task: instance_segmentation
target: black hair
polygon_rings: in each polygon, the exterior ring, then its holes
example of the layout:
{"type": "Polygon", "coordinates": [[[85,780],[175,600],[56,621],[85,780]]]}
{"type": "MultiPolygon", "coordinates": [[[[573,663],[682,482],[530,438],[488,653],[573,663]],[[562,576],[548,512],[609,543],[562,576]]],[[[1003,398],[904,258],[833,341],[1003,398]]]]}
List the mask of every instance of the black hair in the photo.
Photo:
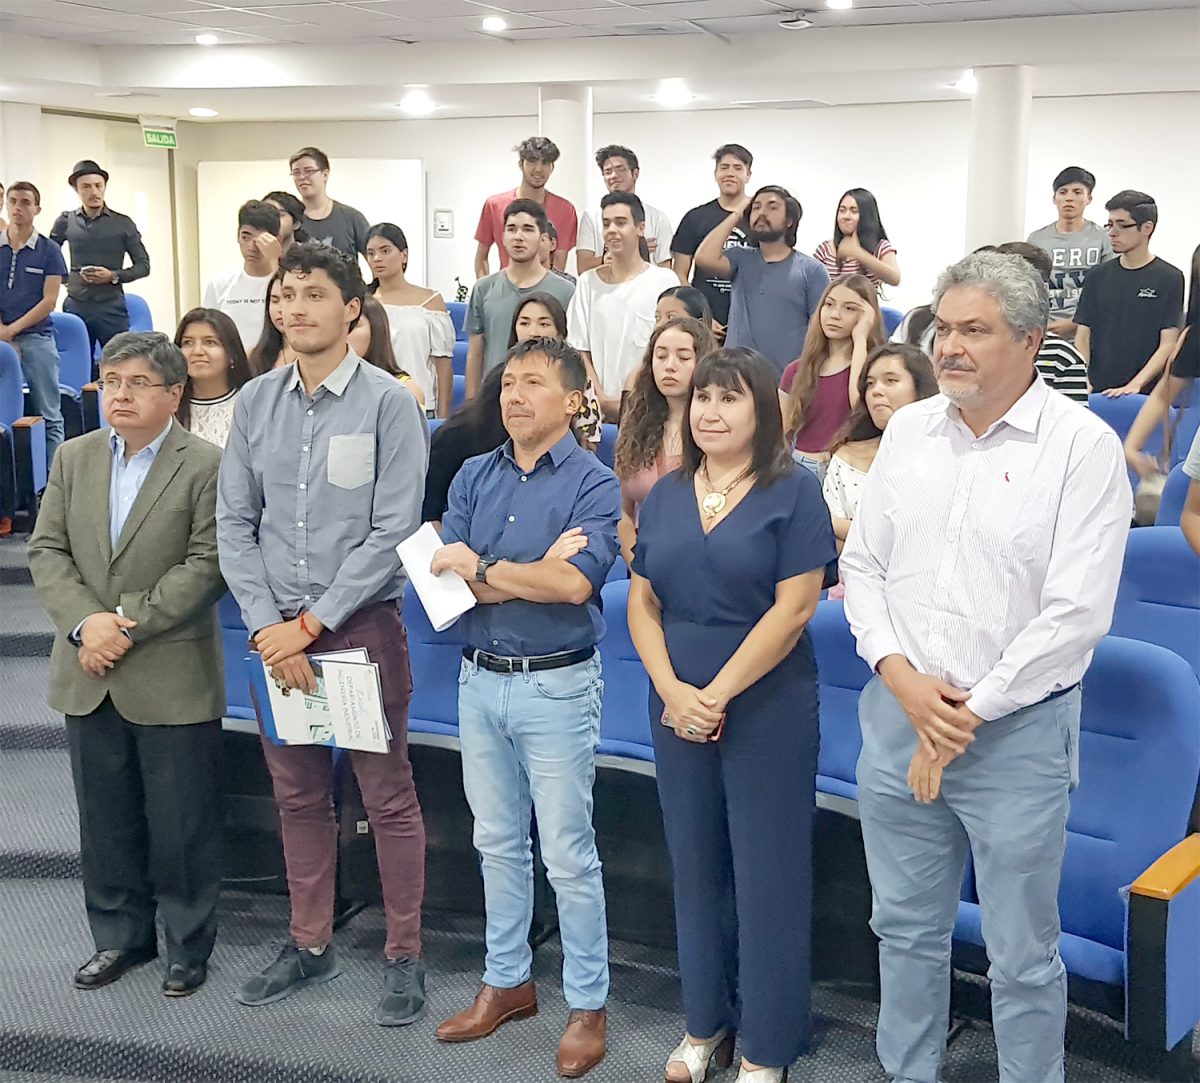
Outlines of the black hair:
{"type": "Polygon", "coordinates": [[[601,211],[613,206],[623,205],[629,207],[631,216],[635,224],[645,224],[645,210],[642,201],[635,193],[619,191],[607,193],[600,201],[601,211]]]}
{"type": "MultiPolygon", "coordinates": [[[[775,367],[758,352],[745,347],[724,347],[710,353],[698,362],[693,373],[692,384],[693,400],[698,390],[714,385],[726,390],[746,392],[755,403],[756,429],[752,444],[751,470],[755,476],[755,484],[766,485],[796,469],[784,439],[778,394],[778,378],[775,367]]],[[[702,465],[703,455],[695,441],[690,422],[683,426],[683,451],[682,476],[691,479],[702,465]]]]}
{"type": "Polygon", "coordinates": [[[309,146],[302,148],[289,157],[288,162],[289,170],[299,160],[306,157],[312,158],[315,162],[320,170],[327,171],[330,169],[330,161],[326,154],[318,148],[309,146]]]}
{"type": "Polygon", "coordinates": [[[307,233],[301,225],[306,212],[303,202],[293,193],[276,190],[268,193],[263,197],[263,201],[273,203],[282,208],[283,213],[289,214],[293,221],[293,230],[292,239],[294,243],[302,243],[309,239],[307,233]]]}
{"type": "Polygon", "coordinates": [[[640,168],[637,154],[629,148],[621,145],[609,145],[599,149],[595,155],[596,166],[602,170],[605,162],[612,158],[619,158],[624,160],[631,172],[638,172],[640,168]]]}
{"type": "Polygon", "coordinates": [[[549,220],[543,205],[533,200],[520,198],[512,201],[505,208],[503,219],[506,225],[509,218],[517,214],[528,214],[534,219],[539,229],[539,233],[546,234],[549,220]]]}
{"type": "Polygon", "coordinates": [[[496,365],[487,372],[482,381],[478,394],[459,407],[439,428],[432,436],[433,443],[454,438],[443,434],[461,432],[469,434],[468,444],[480,449],[479,453],[499,447],[509,438],[504,426],[500,400],[500,394],[505,365],[496,365]]]}
{"type": "MultiPolygon", "coordinates": [[[[409,247],[406,236],[400,227],[390,222],[383,222],[369,227],[364,243],[364,250],[371,240],[377,238],[382,239],[390,243],[401,252],[407,252],[409,247]]],[[[379,288],[378,278],[374,278],[367,286],[367,294],[374,294],[379,288]]]]}
{"type": "Polygon", "coordinates": [[[396,360],[390,337],[390,327],[387,314],[382,303],[368,295],[363,301],[362,316],[370,329],[370,344],[362,359],[390,375],[397,377],[408,374],[403,372],[396,360]]]}
{"type": "Polygon", "coordinates": [[[753,156],[749,150],[740,144],[730,143],[719,146],[713,153],[713,160],[718,163],[724,156],[733,156],[743,163],[749,171],[752,167],[753,156]]]}
{"type": "MultiPolygon", "coordinates": [[[[282,258],[280,270],[283,275],[290,273],[307,275],[316,270],[324,270],[337,286],[344,303],[348,303],[353,299],[358,299],[361,304],[366,294],[366,287],[357,261],[331,246],[315,241],[308,241],[298,245],[292,245],[282,258]]],[[[348,324],[351,329],[357,322],[358,316],[348,324]]]]}
{"type": "Polygon", "coordinates": [[[562,303],[557,297],[545,292],[535,292],[519,301],[514,311],[508,343],[509,350],[517,344],[517,323],[522,311],[531,304],[537,304],[543,307],[551,316],[555,324],[556,330],[561,339],[565,340],[567,336],[567,320],[566,311],[562,303]]]}
{"type": "Polygon", "coordinates": [[[521,161],[539,161],[549,164],[556,162],[560,156],[560,151],[556,144],[548,138],[543,136],[534,136],[521,141],[515,148],[521,161]]]}
{"type": "MultiPolygon", "coordinates": [[[[859,223],[856,235],[860,244],[869,253],[874,255],[881,241],[889,238],[882,224],[876,199],[870,191],[864,188],[852,188],[843,193],[838,202],[838,208],[847,196],[854,198],[859,210],[859,223]]],[[[838,224],[836,212],[833,236],[834,252],[845,237],[838,224]]],[[[838,267],[840,271],[842,261],[838,259],[838,267]]]]}
{"type": "Polygon", "coordinates": [[[846,443],[873,439],[882,435],[882,430],[874,423],[867,406],[867,380],[873,363],[884,357],[899,357],[913,381],[916,401],[927,399],[939,393],[939,387],[930,358],[917,346],[906,343],[885,342],[872,350],[865,359],[858,378],[859,401],[829,445],[830,453],[846,443]]]}
{"type": "MultiPolygon", "coordinates": [[[[750,235],[750,221],[753,204],[762,194],[774,194],[781,197],[785,206],[785,240],[789,247],[794,247],[796,243],[799,223],[802,217],[803,211],[801,204],[786,188],[776,185],[766,185],[756,191],[747,207],[744,218],[746,234],[750,235]]],[[[756,244],[751,236],[751,245],[756,244]]]]}
{"type": "Polygon", "coordinates": [[[1158,219],[1158,208],[1153,197],[1143,192],[1135,190],[1122,190],[1109,199],[1105,205],[1105,209],[1110,212],[1114,210],[1124,210],[1128,212],[1138,226],[1148,222],[1156,226],[1158,219]]]}
{"type": "Polygon", "coordinates": [[[34,205],[40,207],[41,203],[40,192],[32,182],[19,180],[9,185],[7,191],[10,193],[14,191],[26,191],[31,193],[33,197],[34,205]]]}
{"type": "Polygon", "coordinates": [[[532,356],[544,357],[550,365],[558,370],[564,390],[583,393],[586,389],[587,379],[586,367],[578,351],[563,340],[540,337],[535,337],[516,344],[508,352],[503,368],[515,361],[521,361],[532,356]]]}
{"type": "Polygon", "coordinates": [[[281,221],[278,208],[265,201],[251,200],[243,204],[238,210],[238,228],[248,227],[276,235],[280,232],[281,221]]]}
{"type": "Polygon", "coordinates": [[[1004,242],[996,247],[995,251],[1001,254],[1018,256],[1030,264],[1039,274],[1045,282],[1049,283],[1053,270],[1053,261],[1051,255],[1044,248],[1022,241],[1004,242]]]}
{"type": "Polygon", "coordinates": [[[690,316],[711,329],[712,323],[712,316],[711,309],[708,299],[702,291],[695,287],[687,285],[678,285],[665,289],[657,299],[658,303],[669,297],[677,299],[685,308],[690,316]]]}
{"type": "MultiPolygon", "coordinates": [[[[188,311],[179,322],[174,339],[175,346],[180,348],[187,329],[193,324],[205,323],[212,327],[224,350],[229,367],[229,384],[231,390],[239,390],[256,374],[249,363],[237,326],[227,314],[217,309],[198,307],[188,311]]],[[[176,418],[184,428],[190,428],[191,416],[191,405],[194,399],[194,388],[190,375],[185,381],[179,405],[176,411],[176,418]]]]}
{"type": "Polygon", "coordinates": [[[1054,192],[1065,186],[1078,183],[1084,186],[1090,195],[1094,190],[1096,183],[1096,177],[1089,171],[1079,166],[1071,166],[1064,169],[1054,178],[1053,185],[1054,192]]]}
{"type": "Polygon", "coordinates": [[[263,328],[258,341],[250,350],[248,356],[253,371],[257,374],[262,374],[274,368],[283,350],[284,342],[282,334],[275,326],[270,317],[270,290],[277,284],[281,285],[284,271],[279,268],[268,283],[263,306],[263,328]]]}

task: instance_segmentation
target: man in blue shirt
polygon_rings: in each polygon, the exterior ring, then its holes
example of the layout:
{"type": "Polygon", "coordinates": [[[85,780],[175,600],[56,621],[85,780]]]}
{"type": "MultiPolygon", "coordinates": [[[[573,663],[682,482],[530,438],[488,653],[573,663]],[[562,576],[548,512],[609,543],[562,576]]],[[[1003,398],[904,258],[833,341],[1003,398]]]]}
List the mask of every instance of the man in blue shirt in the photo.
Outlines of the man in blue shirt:
{"type": "Polygon", "coordinates": [[[467,461],[452,484],[442,532],[446,545],[434,555],[432,572],[454,571],[468,582],[479,604],[462,618],[467,642],[460,679],[459,722],[465,791],[475,819],[474,842],[480,854],[486,901],[486,964],[482,987],[472,1006],[440,1024],[435,1033],[439,1041],[460,1042],[486,1037],[502,1024],[537,1012],[528,939],[533,900],[530,811],[536,808],[541,852],[556,896],[564,959],[563,984],[570,1015],[558,1049],[557,1068],[562,1076],[580,1077],[604,1058],[605,1004],[609,983],[605,902],[592,818],[594,752],[599,736],[602,685],[596,645],[605,631],[598,595],[619,550],[620,486],[612,472],[576,443],[571,428],[583,395],[587,376],[579,352],[563,342],[538,338],[518,344],[509,353],[502,383],[501,408],[510,440],[494,452],[467,461]]]}
{"type": "Polygon", "coordinates": [[[51,463],[55,451],[64,438],[59,388],[59,359],[50,318],[67,271],[62,253],[58,246],[35,230],[33,222],[41,207],[39,190],[30,182],[18,181],[9,186],[6,202],[9,225],[0,237],[0,340],[11,343],[19,354],[23,376],[28,384],[31,410],[45,419],[47,464],[51,463]]]}

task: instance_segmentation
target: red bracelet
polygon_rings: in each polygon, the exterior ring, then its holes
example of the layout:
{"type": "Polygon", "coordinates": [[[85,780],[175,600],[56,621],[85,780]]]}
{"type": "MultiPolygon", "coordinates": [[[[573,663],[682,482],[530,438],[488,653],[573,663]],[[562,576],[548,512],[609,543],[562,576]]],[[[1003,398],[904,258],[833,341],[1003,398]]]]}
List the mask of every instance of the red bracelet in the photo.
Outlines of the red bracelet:
{"type": "Polygon", "coordinates": [[[320,634],[313,631],[307,626],[305,618],[309,615],[305,612],[301,612],[298,618],[300,626],[304,632],[315,640],[320,634]]]}

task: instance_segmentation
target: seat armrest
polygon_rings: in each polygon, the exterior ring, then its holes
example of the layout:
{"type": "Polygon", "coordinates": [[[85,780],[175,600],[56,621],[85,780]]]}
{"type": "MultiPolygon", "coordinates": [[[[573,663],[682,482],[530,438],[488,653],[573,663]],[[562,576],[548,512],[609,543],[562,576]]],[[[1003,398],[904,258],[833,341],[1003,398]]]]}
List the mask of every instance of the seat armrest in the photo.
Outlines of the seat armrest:
{"type": "Polygon", "coordinates": [[[1200,875],[1200,832],[1188,836],[1158,859],[1134,881],[1130,889],[1132,894],[1167,900],[1175,897],[1200,875]]]}

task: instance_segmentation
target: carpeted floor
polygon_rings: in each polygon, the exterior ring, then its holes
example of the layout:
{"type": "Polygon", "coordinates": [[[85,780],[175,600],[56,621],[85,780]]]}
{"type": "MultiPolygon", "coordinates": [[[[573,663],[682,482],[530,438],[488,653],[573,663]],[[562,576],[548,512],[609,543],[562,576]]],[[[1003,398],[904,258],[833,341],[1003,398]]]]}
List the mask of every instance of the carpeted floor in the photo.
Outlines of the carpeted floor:
{"type": "MultiPolygon", "coordinates": [[[[19,541],[0,542],[0,911],[5,918],[0,963],[0,1080],[4,1083],[116,1083],[427,1083],[534,1083],[554,1080],[554,1050],[565,1019],[557,939],[540,948],[534,964],[542,1008],[538,1017],[507,1026],[483,1043],[446,1047],[431,1038],[436,1022],[466,1005],[477,989],[482,955],[481,920],[432,912],[426,918],[425,949],[429,972],[429,1014],[410,1029],[384,1030],[370,1020],[381,979],[383,924],[379,908],[368,908],[338,935],[343,971],[338,980],[264,1009],[244,1009],[232,997],[241,980],[274,958],[286,926],[286,900],[277,896],[227,891],[222,904],[221,930],[208,984],[193,998],[172,1002],[159,994],[159,965],[146,966],[110,988],[84,994],[71,987],[71,973],[91,952],[78,877],[77,825],[61,723],[43,703],[48,666],[42,649],[50,629],[21,570],[19,541]]],[[[598,1083],[661,1079],[662,1063],[680,1035],[678,988],[672,953],[619,942],[613,944],[608,1059],[588,1077],[598,1083]]],[[[875,1005],[848,990],[820,986],[815,993],[817,1036],[813,1051],[793,1068],[791,1079],[800,1083],[883,1083],[873,1050],[875,1005]]],[[[1123,1041],[1117,1024],[1073,1009],[1068,1029],[1068,1079],[1073,1083],[1123,1083],[1167,1078],[1162,1067],[1123,1041]]],[[[950,1048],[945,1083],[985,1083],[996,1079],[994,1042],[988,1025],[972,1022],[950,1048]]],[[[736,1071],[709,1076],[718,1083],[732,1083],[736,1071]]]]}

